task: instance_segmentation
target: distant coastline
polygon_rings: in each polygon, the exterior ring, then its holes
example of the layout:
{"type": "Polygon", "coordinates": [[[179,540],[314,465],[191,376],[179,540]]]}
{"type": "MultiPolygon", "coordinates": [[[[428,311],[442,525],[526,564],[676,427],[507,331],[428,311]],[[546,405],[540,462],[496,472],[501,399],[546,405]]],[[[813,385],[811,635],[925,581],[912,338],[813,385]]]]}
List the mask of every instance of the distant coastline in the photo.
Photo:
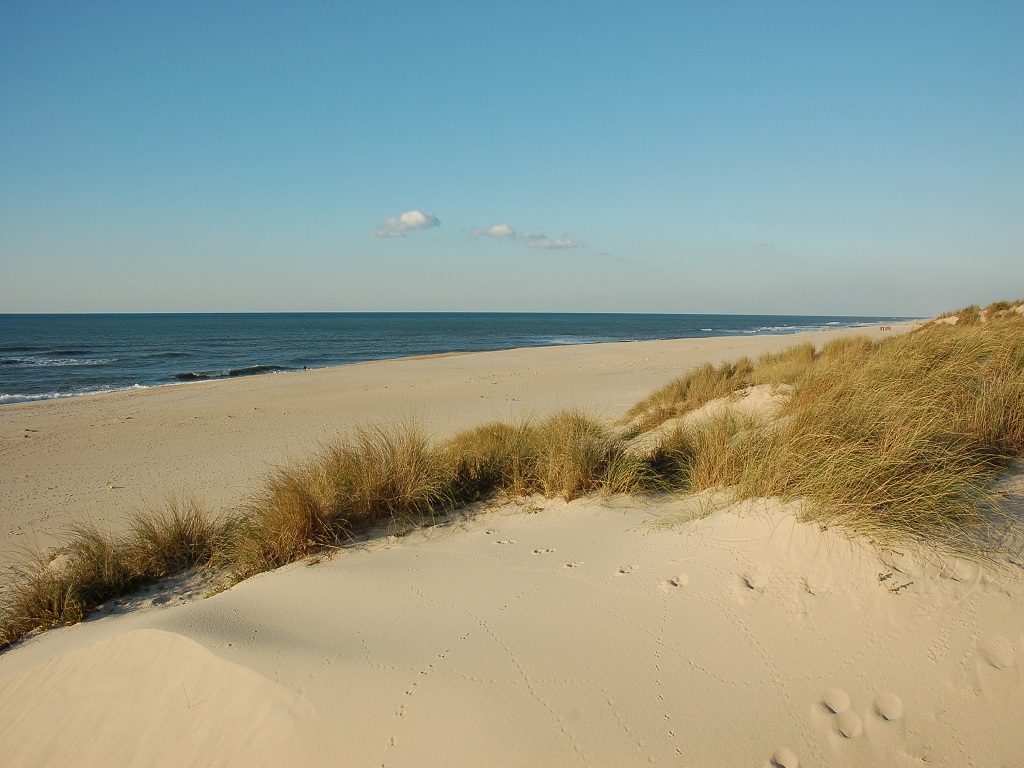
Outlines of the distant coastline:
{"type": "Polygon", "coordinates": [[[258,313],[236,314],[0,315],[0,405],[326,367],[381,360],[470,352],[608,342],[782,334],[846,327],[866,327],[914,318],[842,316],[576,313],[258,313]]]}

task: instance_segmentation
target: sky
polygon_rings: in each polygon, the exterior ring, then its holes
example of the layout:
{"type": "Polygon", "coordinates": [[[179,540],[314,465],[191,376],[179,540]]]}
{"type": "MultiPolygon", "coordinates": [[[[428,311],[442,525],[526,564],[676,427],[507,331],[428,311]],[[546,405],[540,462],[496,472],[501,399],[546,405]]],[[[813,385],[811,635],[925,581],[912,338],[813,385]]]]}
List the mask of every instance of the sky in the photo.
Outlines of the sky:
{"type": "Polygon", "coordinates": [[[1024,7],[1022,2],[604,2],[247,2],[0,2],[0,312],[368,311],[553,311],[825,314],[923,316],[972,304],[1024,297],[1024,7]]]}

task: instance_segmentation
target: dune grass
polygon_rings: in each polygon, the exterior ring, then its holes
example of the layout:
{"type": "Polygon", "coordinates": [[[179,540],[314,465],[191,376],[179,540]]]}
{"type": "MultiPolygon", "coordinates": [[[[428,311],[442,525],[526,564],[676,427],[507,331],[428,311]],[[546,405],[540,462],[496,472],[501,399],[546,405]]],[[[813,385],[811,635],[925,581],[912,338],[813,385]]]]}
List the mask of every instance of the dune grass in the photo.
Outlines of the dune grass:
{"type": "Polygon", "coordinates": [[[265,482],[263,487],[227,524],[228,534],[216,560],[230,568],[236,580],[292,562],[325,546],[339,546],[355,532],[383,524],[399,527],[452,506],[457,498],[454,473],[444,452],[434,448],[420,426],[407,423],[388,428],[378,426],[358,429],[350,440],[329,446],[307,462],[277,469],[265,482]]]}
{"type": "Polygon", "coordinates": [[[630,409],[622,421],[628,424],[632,434],[644,433],[671,419],[676,418],[709,402],[731,394],[749,385],[753,366],[749,359],[744,358],[736,363],[727,363],[717,366],[705,363],[686,375],[667,384],[630,409]]]}
{"type": "Polygon", "coordinates": [[[326,546],[339,546],[356,534],[381,525],[397,531],[496,494],[519,496],[535,493],[572,499],[588,492],[630,492],[654,488],[656,479],[641,459],[627,455],[625,440],[597,421],[577,412],[564,411],[538,422],[526,420],[518,424],[491,423],[465,432],[435,446],[419,425],[412,423],[359,429],[350,440],[326,448],[308,462],[279,469],[270,476],[259,493],[227,523],[228,534],[216,560],[230,568],[237,580],[286,564],[326,546]]]}
{"type": "Polygon", "coordinates": [[[6,647],[30,631],[79,620],[105,601],[197,566],[216,569],[233,582],[290,563],[374,529],[402,531],[477,501],[537,494],[569,500],[590,493],[648,493],[720,489],[730,498],[774,497],[803,501],[804,520],[842,526],[886,544],[917,540],[947,551],[983,553],[997,545],[998,533],[1011,523],[989,487],[999,471],[1024,452],[1024,316],[1009,302],[977,312],[978,321],[931,325],[877,342],[864,337],[842,337],[817,349],[808,344],[721,366],[704,365],[665,386],[632,408],[616,428],[574,410],[512,424],[492,422],[437,443],[416,423],[365,427],[305,460],[275,470],[242,506],[216,519],[194,500],[172,501],[154,513],[136,516],[122,536],[85,526],[72,530],[70,543],[50,557],[39,553],[26,559],[0,592],[0,647],[6,647]],[[787,401],[779,414],[740,417],[727,409],[712,417],[652,432],[668,421],[754,385],[786,386],[787,401]],[[648,433],[658,441],[643,451],[632,448],[634,438],[648,433]]]}
{"type": "Polygon", "coordinates": [[[621,422],[632,435],[648,432],[666,422],[695,410],[712,401],[732,395],[748,387],[763,384],[776,386],[793,384],[817,358],[813,344],[803,343],[778,352],[764,353],[755,362],[745,357],[734,363],[726,363],[716,366],[706,363],[657,390],[627,411],[621,422]]]}
{"type": "MultiPolygon", "coordinates": [[[[829,525],[840,524],[880,541],[922,540],[946,550],[979,550],[1009,523],[989,487],[997,474],[1024,451],[1024,317],[1006,312],[987,321],[928,326],[917,331],[875,342],[864,338],[843,338],[825,345],[819,352],[792,350],[777,360],[768,355],[757,362],[772,367],[768,380],[790,383],[793,391],[777,420],[758,425],[727,414],[678,431],[666,441],[676,452],[691,456],[688,476],[690,489],[726,488],[734,498],[774,497],[805,500],[805,518],[829,525]]],[[[758,382],[758,363],[741,384],[758,382]]],[[[674,405],[657,402],[659,411],[671,411],[674,405]]],[[[670,385],[662,392],[682,389],[670,385]]]]}
{"type": "Polygon", "coordinates": [[[110,599],[127,594],[162,578],[177,575],[196,565],[210,561],[219,530],[198,501],[169,499],[161,510],[149,515],[139,514],[131,521],[127,535],[116,535],[89,524],[72,528],[70,543],[51,556],[39,551],[28,553],[0,594],[0,648],[7,646],[34,629],[44,629],[59,623],[75,624],[97,606],[110,599]]]}

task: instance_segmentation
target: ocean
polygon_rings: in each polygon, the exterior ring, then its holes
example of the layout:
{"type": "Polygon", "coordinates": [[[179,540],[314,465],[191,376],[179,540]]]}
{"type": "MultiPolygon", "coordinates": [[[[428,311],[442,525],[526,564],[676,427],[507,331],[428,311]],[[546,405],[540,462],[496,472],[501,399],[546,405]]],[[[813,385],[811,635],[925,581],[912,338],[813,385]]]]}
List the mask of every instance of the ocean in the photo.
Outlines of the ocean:
{"type": "Polygon", "coordinates": [[[156,314],[0,315],[0,405],[6,404],[249,375],[274,373],[417,355],[570,344],[756,334],[780,334],[827,328],[867,326],[895,322],[910,318],[756,315],[499,313],[260,313],[256,314],[156,314]]]}

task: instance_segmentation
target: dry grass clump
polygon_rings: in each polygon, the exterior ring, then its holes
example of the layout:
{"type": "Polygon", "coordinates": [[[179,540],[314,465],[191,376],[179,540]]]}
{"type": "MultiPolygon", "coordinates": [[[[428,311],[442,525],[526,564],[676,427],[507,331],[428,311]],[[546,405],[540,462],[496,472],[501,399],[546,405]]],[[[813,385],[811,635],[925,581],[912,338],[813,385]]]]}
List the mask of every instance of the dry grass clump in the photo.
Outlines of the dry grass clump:
{"type": "Polygon", "coordinates": [[[538,431],[532,421],[524,420],[514,425],[500,422],[493,422],[458,434],[447,443],[443,449],[452,473],[453,497],[464,502],[478,501],[499,491],[515,495],[524,495],[535,491],[534,468],[538,459],[538,431]]]}
{"type": "Polygon", "coordinates": [[[115,536],[90,525],[73,527],[71,542],[51,557],[39,552],[30,553],[16,569],[0,598],[0,648],[8,646],[30,631],[47,628],[61,622],[76,623],[105,601],[133,591],[144,585],[208,561],[212,554],[217,530],[198,502],[170,500],[164,509],[151,515],[137,514],[127,535],[115,536]]]}
{"type": "Polygon", "coordinates": [[[844,362],[850,364],[873,354],[881,342],[873,340],[865,336],[848,336],[835,339],[823,345],[817,355],[816,359],[825,363],[838,362],[844,362]]]}
{"type": "Polygon", "coordinates": [[[279,567],[299,559],[321,547],[338,543],[341,532],[334,526],[330,511],[324,503],[324,495],[318,487],[320,480],[310,467],[286,467],[275,470],[256,496],[227,522],[222,548],[217,552],[216,563],[230,569],[235,580],[239,581],[261,572],[279,567]]]}
{"type": "Polygon", "coordinates": [[[462,433],[449,442],[445,449],[455,469],[456,499],[472,501],[496,493],[517,496],[539,493],[549,497],[560,496],[567,501],[587,493],[597,491],[610,493],[647,492],[661,487],[661,480],[644,459],[628,452],[626,439],[606,425],[578,411],[561,411],[539,422],[527,420],[515,425],[493,423],[462,433]]]}
{"type": "Polygon", "coordinates": [[[630,451],[628,438],[605,424],[578,411],[563,411],[538,424],[533,433],[536,446],[527,476],[529,481],[525,486],[508,489],[520,493],[541,493],[549,497],[560,496],[568,501],[589,492],[616,493],[645,493],[664,489],[664,480],[647,459],[630,451]]]}
{"type": "Polygon", "coordinates": [[[994,302],[981,311],[986,321],[1004,318],[1015,315],[1019,316],[1024,314],[1024,300],[1019,299],[1015,301],[1002,301],[994,302]]]}
{"type": "Polygon", "coordinates": [[[535,462],[535,489],[547,496],[561,496],[567,501],[589,492],[642,492],[651,490],[657,486],[659,480],[642,457],[631,455],[626,449],[626,441],[603,424],[578,412],[569,411],[556,414],[540,424],[537,430],[538,449],[535,462]]]}
{"type": "Polygon", "coordinates": [[[366,522],[377,523],[383,518],[396,522],[414,519],[453,502],[451,471],[441,452],[436,449],[421,426],[413,423],[405,423],[393,428],[373,426],[357,430],[353,442],[330,452],[328,464],[334,502],[335,517],[346,527],[357,526],[366,522]]]}
{"type": "Polygon", "coordinates": [[[757,452],[763,437],[764,421],[754,416],[741,417],[728,411],[699,423],[683,431],[690,442],[693,456],[688,478],[688,488],[695,491],[735,485],[746,465],[757,452]]]}
{"type": "Polygon", "coordinates": [[[806,342],[775,353],[765,353],[758,358],[755,364],[754,369],[748,376],[747,381],[748,385],[769,384],[775,386],[794,383],[802,377],[817,358],[815,347],[812,343],[806,342]]]}
{"type": "Polygon", "coordinates": [[[982,322],[981,308],[976,305],[970,305],[960,310],[956,313],[958,325],[974,325],[982,322]]]}
{"type": "Polygon", "coordinates": [[[995,316],[1003,312],[1009,311],[1020,305],[1020,302],[996,301],[987,306],[984,310],[987,316],[995,316]]]}
{"type": "Polygon", "coordinates": [[[209,561],[215,550],[221,531],[219,527],[210,517],[201,503],[194,498],[168,500],[164,508],[149,514],[136,514],[131,523],[127,552],[130,571],[148,578],[161,578],[173,575],[199,564],[209,561]]]}
{"type": "Polygon", "coordinates": [[[616,453],[621,450],[621,441],[615,437],[601,424],[577,412],[562,412],[551,417],[538,425],[535,438],[537,448],[533,457],[532,488],[549,497],[560,495],[568,501],[581,495],[601,488],[609,465],[616,453]]]}
{"type": "Polygon", "coordinates": [[[324,546],[335,546],[348,539],[353,532],[384,524],[399,528],[453,504],[457,496],[457,479],[448,455],[432,446],[422,427],[406,422],[391,428],[375,426],[358,429],[350,440],[329,447],[307,463],[277,469],[231,523],[220,560],[229,566],[237,580],[290,563],[324,546]]]}

